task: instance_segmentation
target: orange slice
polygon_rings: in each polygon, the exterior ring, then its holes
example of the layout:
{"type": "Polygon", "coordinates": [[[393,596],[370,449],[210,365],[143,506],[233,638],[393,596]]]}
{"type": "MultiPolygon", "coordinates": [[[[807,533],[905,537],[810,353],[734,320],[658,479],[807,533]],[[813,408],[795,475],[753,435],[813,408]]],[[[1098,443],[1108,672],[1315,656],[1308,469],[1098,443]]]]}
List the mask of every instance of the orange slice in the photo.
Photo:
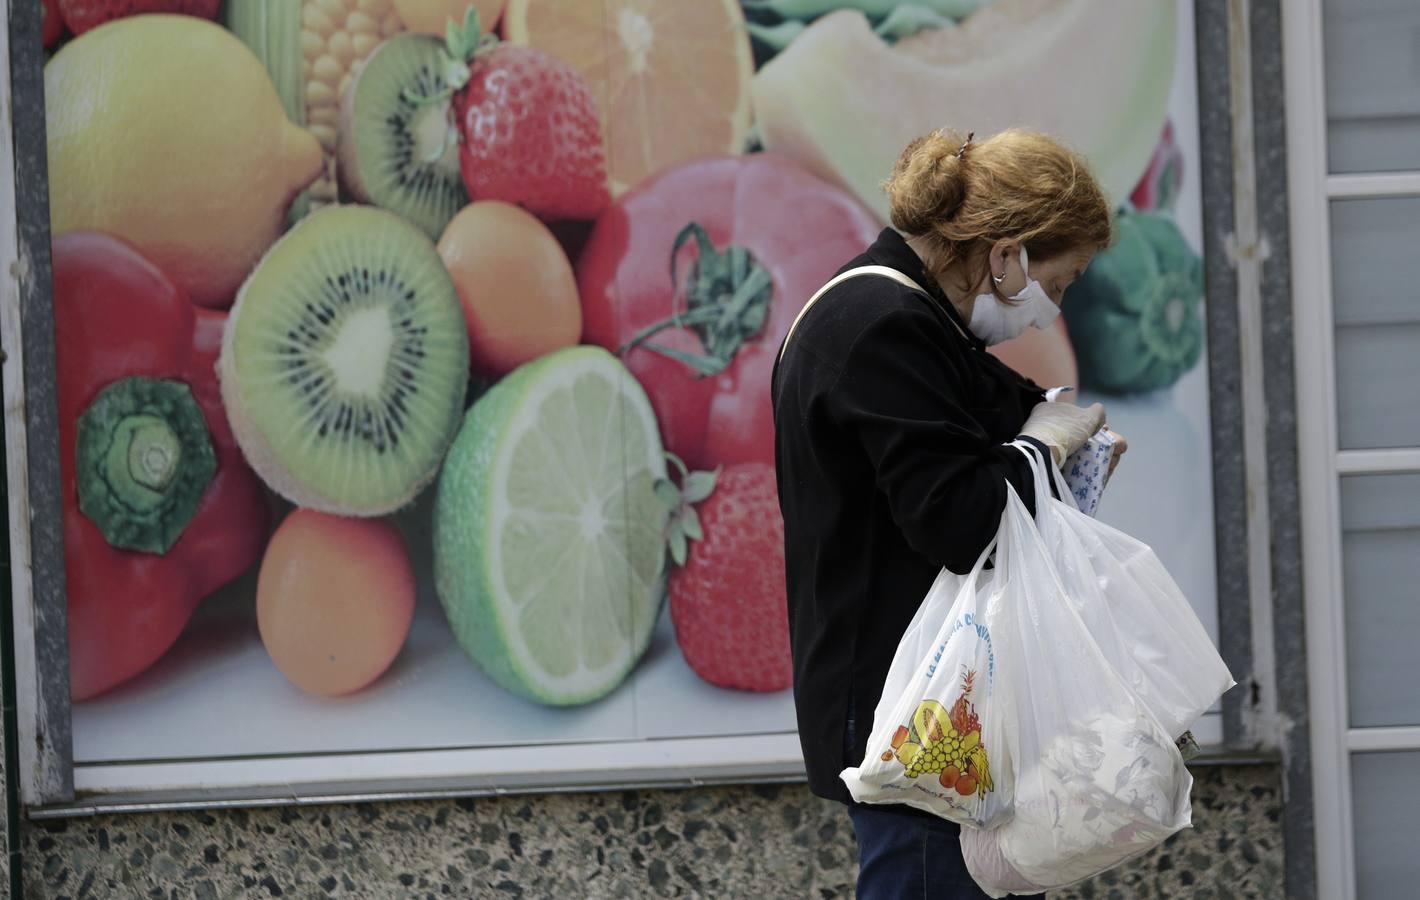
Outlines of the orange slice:
{"type": "Polygon", "coordinates": [[[750,90],[753,68],[750,42],[739,0],[509,0],[502,23],[506,41],[542,49],[578,70],[589,84],[601,115],[611,191],[616,195],[667,167],[698,156],[742,152],[751,121],[750,90]]]}
{"type": "Polygon", "coordinates": [[[449,21],[462,25],[469,6],[477,7],[480,18],[480,27],[483,32],[491,31],[495,27],[505,5],[504,0],[392,0],[399,19],[408,31],[444,37],[449,21]]]}

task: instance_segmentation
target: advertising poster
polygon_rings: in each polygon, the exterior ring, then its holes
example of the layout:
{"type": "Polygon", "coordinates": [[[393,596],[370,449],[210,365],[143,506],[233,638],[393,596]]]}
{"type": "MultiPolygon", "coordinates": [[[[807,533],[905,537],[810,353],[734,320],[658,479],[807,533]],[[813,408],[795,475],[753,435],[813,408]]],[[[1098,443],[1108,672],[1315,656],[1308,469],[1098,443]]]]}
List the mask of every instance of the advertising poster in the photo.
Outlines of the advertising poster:
{"type": "Polygon", "coordinates": [[[780,340],[803,303],[885,225],[882,183],[902,145],[936,127],[987,134],[1015,124],[1055,133],[1083,152],[1119,209],[1118,240],[1070,291],[1059,327],[995,349],[1026,376],[1103,401],[1133,448],[1105,496],[1100,516],[1155,546],[1212,632],[1216,630],[1192,12],[1175,0],[839,0],[44,0],[51,220],[75,764],[91,765],[485,748],[626,747],[673,740],[794,733],[768,379],[780,340]]]}

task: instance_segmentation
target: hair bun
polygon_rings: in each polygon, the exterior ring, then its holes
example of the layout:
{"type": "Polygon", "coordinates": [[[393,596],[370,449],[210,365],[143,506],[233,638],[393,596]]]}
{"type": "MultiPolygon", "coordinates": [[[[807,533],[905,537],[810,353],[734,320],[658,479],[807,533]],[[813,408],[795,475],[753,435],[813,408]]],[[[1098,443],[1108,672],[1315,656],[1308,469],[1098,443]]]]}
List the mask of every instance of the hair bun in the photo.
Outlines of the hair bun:
{"type": "Polygon", "coordinates": [[[938,130],[915,140],[904,149],[885,188],[889,196],[891,221],[895,228],[910,235],[922,234],[931,230],[934,224],[951,218],[962,205],[966,194],[965,168],[969,163],[964,152],[968,139],[954,132],[938,130]]]}

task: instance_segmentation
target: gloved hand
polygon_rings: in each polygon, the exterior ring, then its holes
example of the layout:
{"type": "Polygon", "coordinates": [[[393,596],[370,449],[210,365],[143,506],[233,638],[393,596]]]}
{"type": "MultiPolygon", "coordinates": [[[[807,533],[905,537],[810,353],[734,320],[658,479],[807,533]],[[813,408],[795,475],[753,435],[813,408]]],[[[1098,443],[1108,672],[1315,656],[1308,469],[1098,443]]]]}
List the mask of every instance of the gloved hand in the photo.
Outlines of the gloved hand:
{"type": "Polygon", "coordinates": [[[1112,456],[1106,478],[1111,477],[1118,465],[1121,458],[1128,449],[1128,441],[1124,436],[1111,429],[1110,433],[1114,438],[1115,443],[1112,448],[1112,456]]]}
{"type": "Polygon", "coordinates": [[[1105,424],[1105,408],[1099,403],[1083,408],[1067,403],[1046,401],[1038,404],[1034,407],[1020,432],[1022,436],[1034,438],[1050,447],[1056,466],[1062,465],[1065,459],[1077,450],[1105,424]]]}

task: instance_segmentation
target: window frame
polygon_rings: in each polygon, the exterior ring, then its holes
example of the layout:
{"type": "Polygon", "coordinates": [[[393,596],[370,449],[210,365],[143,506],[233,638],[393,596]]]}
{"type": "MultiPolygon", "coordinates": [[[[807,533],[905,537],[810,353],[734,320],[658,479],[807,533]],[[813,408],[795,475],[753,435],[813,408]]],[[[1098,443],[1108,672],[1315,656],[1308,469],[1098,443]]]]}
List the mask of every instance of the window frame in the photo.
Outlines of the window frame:
{"type": "Polygon", "coordinates": [[[1355,753],[1420,749],[1420,726],[1351,728],[1348,707],[1340,490],[1343,475],[1420,473],[1420,448],[1341,450],[1336,408],[1336,355],[1332,289],[1330,215],[1331,201],[1362,198],[1420,197],[1420,171],[1365,174],[1331,174],[1328,169],[1323,0],[1288,0],[1283,11],[1283,49],[1294,316],[1295,376],[1298,396],[1307,399],[1297,407],[1310,722],[1310,741],[1318,897],[1353,900],[1357,891],[1351,763],[1355,753]]]}

